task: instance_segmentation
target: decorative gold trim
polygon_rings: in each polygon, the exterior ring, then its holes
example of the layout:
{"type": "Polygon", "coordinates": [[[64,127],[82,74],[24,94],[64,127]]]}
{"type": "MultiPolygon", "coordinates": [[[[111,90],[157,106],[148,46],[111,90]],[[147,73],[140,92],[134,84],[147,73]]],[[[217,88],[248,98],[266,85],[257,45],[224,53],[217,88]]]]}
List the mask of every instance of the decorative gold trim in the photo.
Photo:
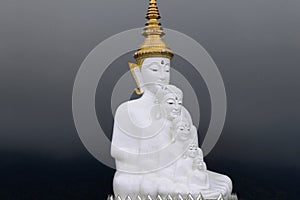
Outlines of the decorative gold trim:
{"type": "Polygon", "coordinates": [[[135,68],[138,68],[139,71],[141,68],[141,66],[135,63],[128,62],[129,67],[133,77],[138,87],[138,88],[135,89],[135,92],[139,95],[143,93],[141,89],[141,83],[137,76],[135,70],[134,72],[135,68]]]}

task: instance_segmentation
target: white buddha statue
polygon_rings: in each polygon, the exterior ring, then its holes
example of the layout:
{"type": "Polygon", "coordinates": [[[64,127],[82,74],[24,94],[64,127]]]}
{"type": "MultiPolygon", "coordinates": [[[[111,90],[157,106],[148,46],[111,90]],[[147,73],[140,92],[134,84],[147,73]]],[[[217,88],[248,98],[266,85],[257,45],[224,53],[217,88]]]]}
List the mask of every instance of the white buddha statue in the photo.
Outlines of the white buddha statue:
{"type": "Polygon", "coordinates": [[[162,39],[163,32],[159,20],[159,14],[155,0],[151,0],[147,15],[148,21],[144,30],[145,41],[135,54],[134,56],[137,61],[137,65],[131,65],[131,70],[138,85],[137,92],[143,95],[138,99],[125,102],[119,106],[115,114],[111,151],[111,155],[115,159],[117,171],[116,171],[113,182],[113,188],[115,196],[120,196],[123,200],[129,195],[134,200],[138,195],[144,200],[148,194],[155,198],[158,194],[165,196],[169,194],[174,195],[180,193],[183,195],[191,194],[197,196],[200,192],[205,199],[217,199],[221,193],[226,200],[231,195],[232,187],[232,182],[227,176],[213,172],[207,170],[206,165],[204,161],[202,152],[198,145],[197,129],[193,124],[190,114],[182,105],[183,98],[182,91],[173,85],[169,85],[170,77],[170,61],[174,54],[162,39]]]}

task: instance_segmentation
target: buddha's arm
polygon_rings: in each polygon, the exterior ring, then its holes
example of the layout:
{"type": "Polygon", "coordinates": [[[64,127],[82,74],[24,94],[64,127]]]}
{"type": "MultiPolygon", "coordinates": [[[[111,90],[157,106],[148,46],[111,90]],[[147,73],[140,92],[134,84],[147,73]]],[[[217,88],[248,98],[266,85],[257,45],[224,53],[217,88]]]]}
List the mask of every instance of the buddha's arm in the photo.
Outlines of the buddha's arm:
{"type": "Polygon", "coordinates": [[[138,155],[136,149],[138,149],[138,144],[135,144],[136,141],[130,140],[130,138],[125,134],[122,131],[115,123],[114,126],[113,131],[113,135],[111,149],[111,156],[116,160],[121,162],[125,162],[129,164],[131,163],[135,163],[138,155]]]}

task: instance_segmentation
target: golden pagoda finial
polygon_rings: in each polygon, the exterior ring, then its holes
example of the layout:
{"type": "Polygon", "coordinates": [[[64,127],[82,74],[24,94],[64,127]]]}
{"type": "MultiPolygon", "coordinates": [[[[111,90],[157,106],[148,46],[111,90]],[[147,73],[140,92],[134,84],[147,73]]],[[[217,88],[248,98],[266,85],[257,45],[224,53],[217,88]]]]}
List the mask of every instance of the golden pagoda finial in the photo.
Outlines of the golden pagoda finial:
{"type": "Polygon", "coordinates": [[[150,2],[147,14],[146,15],[146,19],[160,19],[160,16],[157,5],[156,0],[150,0],[150,2]]]}
{"type": "Polygon", "coordinates": [[[162,37],[164,34],[162,26],[161,28],[161,23],[159,22],[160,16],[157,5],[156,0],[150,0],[149,6],[148,9],[146,16],[147,21],[144,28],[143,35],[145,38],[144,42],[139,49],[135,52],[134,57],[137,61],[139,65],[141,65],[144,59],[148,57],[166,57],[170,59],[173,57],[173,53],[166,43],[163,41],[162,37]]]}

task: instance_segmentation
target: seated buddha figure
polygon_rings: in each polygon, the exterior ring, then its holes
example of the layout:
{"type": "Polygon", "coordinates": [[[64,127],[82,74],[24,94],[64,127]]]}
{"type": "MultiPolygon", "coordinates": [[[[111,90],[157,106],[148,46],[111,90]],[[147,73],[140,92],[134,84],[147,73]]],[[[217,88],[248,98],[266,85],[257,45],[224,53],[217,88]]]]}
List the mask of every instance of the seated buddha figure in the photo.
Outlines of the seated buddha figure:
{"type": "Polygon", "coordinates": [[[201,193],[205,199],[217,199],[221,192],[226,199],[231,194],[232,186],[231,180],[227,176],[206,170],[205,164],[203,161],[203,157],[198,148],[198,143],[197,130],[193,123],[189,112],[181,105],[182,101],[182,92],[174,86],[169,86],[170,78],[170,61],[173,56],[173,52],[163,40],[163,30],[159,21],[159,15],[155,0],[151,0],[147,15],[148,20],[144,29],[143,35],[146,37],[144,42],[134,55],[134,57],[137,61],[136,67],[130,69],[137,84],[137,93],[141,94],[140,98],[122,103],[116,110],[113,129],[111,148],[111,156],[115,159],[116,167],[116,172],[113,181],[113,185],[114,195],[124,199],[129,195],[133,200],[138,196],[145,200],[148,194],[155,198],[158,194],[166,194],[177,195],[178,192],[185,194],[190,193],[194,195],[201,193]],[[192,149],[188,148],[193,144],[192,149]]]}

